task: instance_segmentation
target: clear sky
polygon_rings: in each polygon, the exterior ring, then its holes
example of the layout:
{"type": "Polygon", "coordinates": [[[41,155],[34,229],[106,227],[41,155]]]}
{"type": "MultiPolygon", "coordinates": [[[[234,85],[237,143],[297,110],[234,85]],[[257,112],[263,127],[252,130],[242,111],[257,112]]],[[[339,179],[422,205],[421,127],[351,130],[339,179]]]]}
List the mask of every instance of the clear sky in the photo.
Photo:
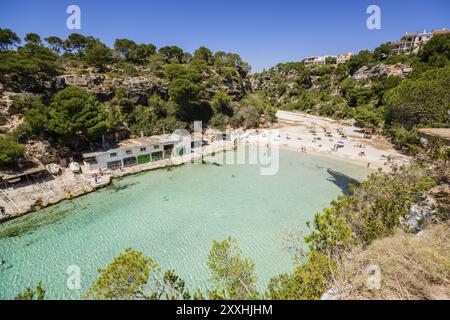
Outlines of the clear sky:
{"type": "Polygon", "coordinates": [[[239,53],[244,60],[250,63],[254,71],[260,71],[281,62],[298,61],[309,55],[337,54],[349,51],[357,52],[363,49],[373,49],[382,42],[397,40],[406,32],[446,28],[450,30],[450,0],[369,0],[311,0],[307,1],[297,0],[257,0],[198,1],[108,0],[39,0],[0,0],[0,27],[13,29],[22,38],[27,32],[35,32],[44,37],[54,35],[64,38],[73,31],[66,28],[66,6],[73,4],[80,5],[82,29],[76,32],[97,37],[111,46],[116,38],[128,38],[138,42],[153,43],[159,47],[166,45],[177,45],[190,52],[203,45],[214,51],[220,50],[239,53]],[[370,4],[377,4],[381,9],[381,30],[369,30],[366,26],[367,15],[366,10],[370,4]]]}

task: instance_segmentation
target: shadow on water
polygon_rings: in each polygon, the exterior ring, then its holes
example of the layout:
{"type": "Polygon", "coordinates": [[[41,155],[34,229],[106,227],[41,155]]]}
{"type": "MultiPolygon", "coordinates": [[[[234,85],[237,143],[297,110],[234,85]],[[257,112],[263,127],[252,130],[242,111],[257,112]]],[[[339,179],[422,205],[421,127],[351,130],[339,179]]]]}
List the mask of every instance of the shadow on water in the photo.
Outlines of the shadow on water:
{"type": "Polygon", "coordinates": [[[109,186],[109,190],[110,190],[116,193],[127,189],[131,187],[139,184],[139,182],[133,182],[135,183],[120,184],[122,185],[114,184],[114,183],[109,186]]]}
{"type": "Polygon", "coordinates": [[[344,194],[351,194],[350,185],[358,186],[360,183],[359,181],[348,176],[343,173],[328,168],[326,172],[332,176],[326,179],[329,181],[333,183],[341,189],[344,194]]]}
{"type": "Polygon", "coordinates": [[[204,165],[209,165],[218,166],[222,166],[222,165],[216,162],[212,162],[203,160],[202,163],[204,165]]]}
{"type": "MultiPolygon", "coordinates": [[[[11,238],[28,234],[32,234],[36,230],[46,225],[58,223],[75,210],[77,206],[73,205],[73,207],[58,211],[57,209],[44,212],[39,212],[32,214],[23,216],[10,221],[6,222],[1,225],[0,232],[0,239],[7,238],[11,238]]],[[[77,207],[83,209],[84,207],[77,207]]]]}

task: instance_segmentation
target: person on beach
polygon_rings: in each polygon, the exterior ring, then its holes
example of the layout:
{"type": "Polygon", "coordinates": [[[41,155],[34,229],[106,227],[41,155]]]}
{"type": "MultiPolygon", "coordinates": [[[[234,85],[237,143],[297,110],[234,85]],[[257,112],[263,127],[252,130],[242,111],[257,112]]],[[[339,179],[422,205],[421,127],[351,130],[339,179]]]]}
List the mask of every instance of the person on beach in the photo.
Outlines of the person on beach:
{"type": "Polygon", "coordinates": [[[368,161],[367,168],[370,168],[370,162],[369,163],[368,161]]]}

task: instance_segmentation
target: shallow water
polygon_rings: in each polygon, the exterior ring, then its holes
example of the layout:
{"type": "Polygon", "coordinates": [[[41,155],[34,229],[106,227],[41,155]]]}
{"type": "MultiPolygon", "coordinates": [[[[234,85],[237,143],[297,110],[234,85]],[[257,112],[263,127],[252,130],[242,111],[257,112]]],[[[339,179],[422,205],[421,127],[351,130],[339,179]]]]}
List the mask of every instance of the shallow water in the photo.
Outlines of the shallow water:
{"type": "Polygon", "coordinates": [[[184,278],[189,288],[208,288],[209,272],[207,266],[207,257],[213,240],[221,240],[229,236],[236,237],[245,254],[255,261],[259,289],[264,289],[271,277],[292,268],[291,253],[283,248],[283,236],[287,230],[301,230],[307,234],[306,222],[312,220],[315,213],[328,206],[331,200],[343,193],[348,178],[363,179],[368,173],[365,169],[342,162],[319,157],[280,150],[280,170],[275,176],[261,176],[257,165],[197,165],[191,164],[169,170],[158,170],[117,180],[108,188],[37,212],[0,225],[0,258],[4,263],[0,268],[0,299],[10,299],[27,286],[34,286],[41,280],[47,291],[47,298],[66,299],[81,298],[97,275],[97,269],[106,265],[118,254],[128,247],[139,249],[156,260],[163,269],[173,268],[184,278]],[[73,264],[81,268],[81,290],[68,290],[66,269],[73,264]]]}

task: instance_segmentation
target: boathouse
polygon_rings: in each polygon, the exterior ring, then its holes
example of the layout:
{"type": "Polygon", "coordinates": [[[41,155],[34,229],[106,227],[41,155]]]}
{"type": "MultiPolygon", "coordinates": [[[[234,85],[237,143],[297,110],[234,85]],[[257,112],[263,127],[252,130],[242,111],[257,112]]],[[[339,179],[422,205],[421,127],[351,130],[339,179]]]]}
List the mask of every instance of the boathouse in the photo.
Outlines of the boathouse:
{"type": "Polygon", "coordinates": [[[163,159],[169,158],[173,155],[181,156],[187,153],[190,146],[190,141],[188,147],[182,145],[182,136],[172,135],[161,135],[159,136],[143,137],[121,141],[115,146],[109,148],[105,148],[98,151],[83,154],[83,162],[87,171],[92,171],[102,169],[106,169],[115,170],[120,168],[133,166],[163,159]]]}

